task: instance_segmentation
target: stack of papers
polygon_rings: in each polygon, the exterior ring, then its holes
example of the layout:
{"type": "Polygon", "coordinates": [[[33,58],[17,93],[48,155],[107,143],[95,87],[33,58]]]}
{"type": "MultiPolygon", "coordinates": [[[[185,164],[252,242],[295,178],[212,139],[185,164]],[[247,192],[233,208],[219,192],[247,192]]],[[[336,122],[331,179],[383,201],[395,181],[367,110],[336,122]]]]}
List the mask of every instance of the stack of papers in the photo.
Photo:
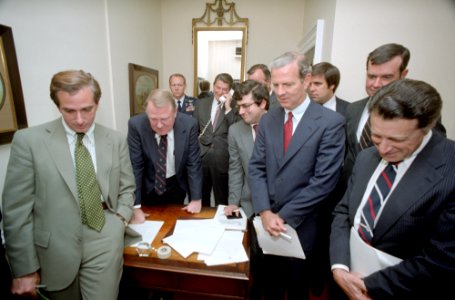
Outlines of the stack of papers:
{"type": "MultiPolygon", "coordinates": [[[[145,221],[144,223],[138,224],[129,224],[128,227],[129,227],[137,232],[142,235],[142,242],[147,242],[150,244],[152,243],[159,231],[161,227],[164,223],[163,221],[145,221]]],[[[130,246],[135,247],[141,242],[141,241],[138,242],[130,246]]]]}
{"type": "Polygon", "coordinates": [[[174,230],[172,235],[162,240],[169,245],[183,257],[186,258],[194,252],[198,252],[198,260],[202,260],[209,266],[243,262],[248,261],[248,257],[243,246],[244,230],[246,230],[246,215],[242,212],[242,218],[238,219],[227,219],[224,214],[220,216],[219,211],[223,212],[224,207],[219,206],[214,218],[208,219],[177,220],[174,230]]]}

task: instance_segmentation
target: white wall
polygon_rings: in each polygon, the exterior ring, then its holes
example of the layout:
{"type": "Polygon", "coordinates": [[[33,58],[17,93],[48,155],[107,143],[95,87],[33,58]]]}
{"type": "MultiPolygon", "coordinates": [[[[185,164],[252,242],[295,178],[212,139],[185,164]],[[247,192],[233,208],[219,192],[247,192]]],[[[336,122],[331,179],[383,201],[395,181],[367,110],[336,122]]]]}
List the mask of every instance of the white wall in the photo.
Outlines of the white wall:
{"type": "Polygon", "coordinates": [[[434,86],[440,93],[443,99],[442,121],[447,130],[448,138],[455,139],[455,119],[450,115],[455,109],[453,98],[455,94],[455,86],[453,78],[455,45],[455,0],[437,0],[429,2],[425,0],[384,0],[379,2],[374,0],[335,0],[337,6],[333,5],[334,0],[321,1],[317,0],[306,0],[305,13],[305,25],[308,19],[327,18],[326,24],[333,24],[333,28],[325,28],[328,36],[333,35],[332,49],[325,49],[324,53],[332,53],[327,59],[339,68],[341,73],[341,82],[337,94],[348,101],[356,101],[366,96],[365,85],[366,60],[368,53],[382,44],[394,42],[402,44],[410,49],[411,55],[408,78],[423,80],[434,86]],[[334,14],[329,13],[332,7],[336,7],[334,14]]]}
{"type": "MultiPolygon", "coordinates": [[[[0,24],[12,27],[28,121],[28,125],[32,126],[52,120],[60,116],[49,96],[49,86],[52,75],[59,71],[67,69],[83,69],[92,73],[99,82],[103,93],[97,115],[98,122],[126,133],[129,109],[128,61],[162,70],[161,20],[160,0],[133,0],[129,1],[115,0],[92,1],[88,0],[46,0],[34,1],[0,0],[0,24]]],[[[10,149],[10,144],[0,146],[0,196],[2,191],[10,149]]]]}

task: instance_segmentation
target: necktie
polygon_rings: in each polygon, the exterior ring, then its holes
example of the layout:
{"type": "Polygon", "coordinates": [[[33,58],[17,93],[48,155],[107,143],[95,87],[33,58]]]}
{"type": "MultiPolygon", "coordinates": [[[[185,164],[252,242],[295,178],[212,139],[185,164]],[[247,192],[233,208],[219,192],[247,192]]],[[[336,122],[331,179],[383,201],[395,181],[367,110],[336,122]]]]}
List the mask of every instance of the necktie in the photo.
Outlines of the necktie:
{"type": "Polygon", "coordinates": [[[368,119],[362,131],[359,143],[360,145],[361,150],[373,146],[373,144],[371,138],[370,119],[368,119]]]}
{"type": "Polygon", "coordinates": [[[178,102],[178,111],[181,111],[182,107],[181,104],[181,100],[176,101],[178,102]]]}
{"type": "Polygon", "coordinates": [[[166,188],[166,171],[167,149],[167,135],[163,135],[162,137],[161,135],[160,142],[158,148],[158,158],[155,177],[155,191],[158,195],[162,195],[165,192],[166,188]]]}
{"type": "Polygon", "coordinates": [[[284,125],[284,153],[286,153],[288,146],[292,137],[292,133],[293,127],[292,116],[293,118],[292,112],[289,112],[288,114],[288,118],[285,124],[284,125]]]}
{"type": "Polygon", "coordinates": [[[221,108],[220,104],[218,104],[216,110],[215,116],[213,120],[212,125],[213,129],[215,129],[218,122],[219,117],[221,112],[221,108]]]}
{"type": "Polygon", "coordinates": [[[361,236],[364,241],[370,244],[373,237],[373,230],[375,225],[375,221],[382,208],[385,201],[392,187],[394,180],[396,176],[396,172],[397,164],[389,163],[386,168],[382,171],[377,180],[373,188],[369,197],[362,210],[361,215],[360,224],[358,230],[359,235],[361,236]]]}
{"type": "Polygon", "coordinates": [[[98,183],[97,183],[95,171],[91,156],[89,152],[82,142],[85,133],[77,133],[77,140],[75,148],[76,181],[79,199],[82,223],[99,232],[103,227],[105,222],[105,218],[101,202],[101,194],[98,183]]]}

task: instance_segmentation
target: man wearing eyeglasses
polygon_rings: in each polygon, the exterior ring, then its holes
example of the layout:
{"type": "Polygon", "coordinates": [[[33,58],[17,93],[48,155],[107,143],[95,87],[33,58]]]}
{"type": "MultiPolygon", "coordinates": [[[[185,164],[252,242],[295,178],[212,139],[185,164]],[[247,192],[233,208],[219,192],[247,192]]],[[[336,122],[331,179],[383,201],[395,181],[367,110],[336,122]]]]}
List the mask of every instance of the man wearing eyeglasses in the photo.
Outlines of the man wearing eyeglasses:
{"type": "Polygon", "coordinates": [[[268,110],[269,104],[269,94],[265,85],[253,80],[247,80],[240,85],[238,94],[241,98],[237,100],[237,109],[242,120],[232,125],[229,129],[228,137],[229,161],[229,190],[228,205],[224,211],[227,216],[239,211],[238,210],[241,206],[249,218],[254,213],[251,200],[251,195],[247,180],[248,176],[248,164],[253,150],[254,142],[258,128],[259,122],[263,114],[268,110]]]}

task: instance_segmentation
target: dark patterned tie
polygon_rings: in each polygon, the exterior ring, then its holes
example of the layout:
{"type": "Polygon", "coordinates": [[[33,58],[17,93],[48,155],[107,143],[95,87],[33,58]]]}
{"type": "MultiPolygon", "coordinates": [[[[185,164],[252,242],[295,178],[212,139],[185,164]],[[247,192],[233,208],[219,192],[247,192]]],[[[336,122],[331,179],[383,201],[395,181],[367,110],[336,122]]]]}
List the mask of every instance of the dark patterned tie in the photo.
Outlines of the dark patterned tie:
{"type": "Polygon", "coordinates": [[[166,171],[167,149],[167,135],[163,135],[160,139],[160,142],[158,146],[158,158],[155,177],[155,191],[158,195],[162,195],[165,192],[166,188],[166,171]]]}
{"type": "Polygon", "coordinates": [[[79,199],[82,223],[99,232],[103,228],[105,221],[105,217],[101,202],[101,194],[97,180],[95,171],[91,156],[89,152],[82,142],[85,133],[77,133],[77,139],[75,149],[76,180],[79,199]]]}
{"type": "Polygon", "coordinates": [[[373,146],[373,143],[371,139],[371,132],[370,123],[370,119],[368,119],[362,131],[359,143],[360,145],[361,150],[373,146]]]}
{"type": "Polygon", "coordinates": [[[292,137],[293,124],[292,120],[293,116],[292,112],[289,112],[288,114],[288,118],[285,124],[284,125],[284,153],[286,153],[288,146],[292,137]]]}
{"type": "Polygon", "coordinates": [[[181,104],[181,100],[176,101],[178,102],[178,111],[181,112],[182,108],[181,104]]]}
{"type": "Polygon", "coordinates": [[[213,129],[215,129],[217,125],[218,121],[221,111],[221,106],[222,105],[218,104],[216,110],[215,116],[213,120],[212,125],[213,129]]]}
{"type": "Polygon", "coordinates": [[[382,171],[377,180],[373,188],[369,197],[362,210],[358,232],[364,241],[370,244],[373,237],[373,230],[375,225],[375,221],[387,197],[390,192],[394,182],[396,174],[397,163],[389,163],[386,168],[382,171]]]}

